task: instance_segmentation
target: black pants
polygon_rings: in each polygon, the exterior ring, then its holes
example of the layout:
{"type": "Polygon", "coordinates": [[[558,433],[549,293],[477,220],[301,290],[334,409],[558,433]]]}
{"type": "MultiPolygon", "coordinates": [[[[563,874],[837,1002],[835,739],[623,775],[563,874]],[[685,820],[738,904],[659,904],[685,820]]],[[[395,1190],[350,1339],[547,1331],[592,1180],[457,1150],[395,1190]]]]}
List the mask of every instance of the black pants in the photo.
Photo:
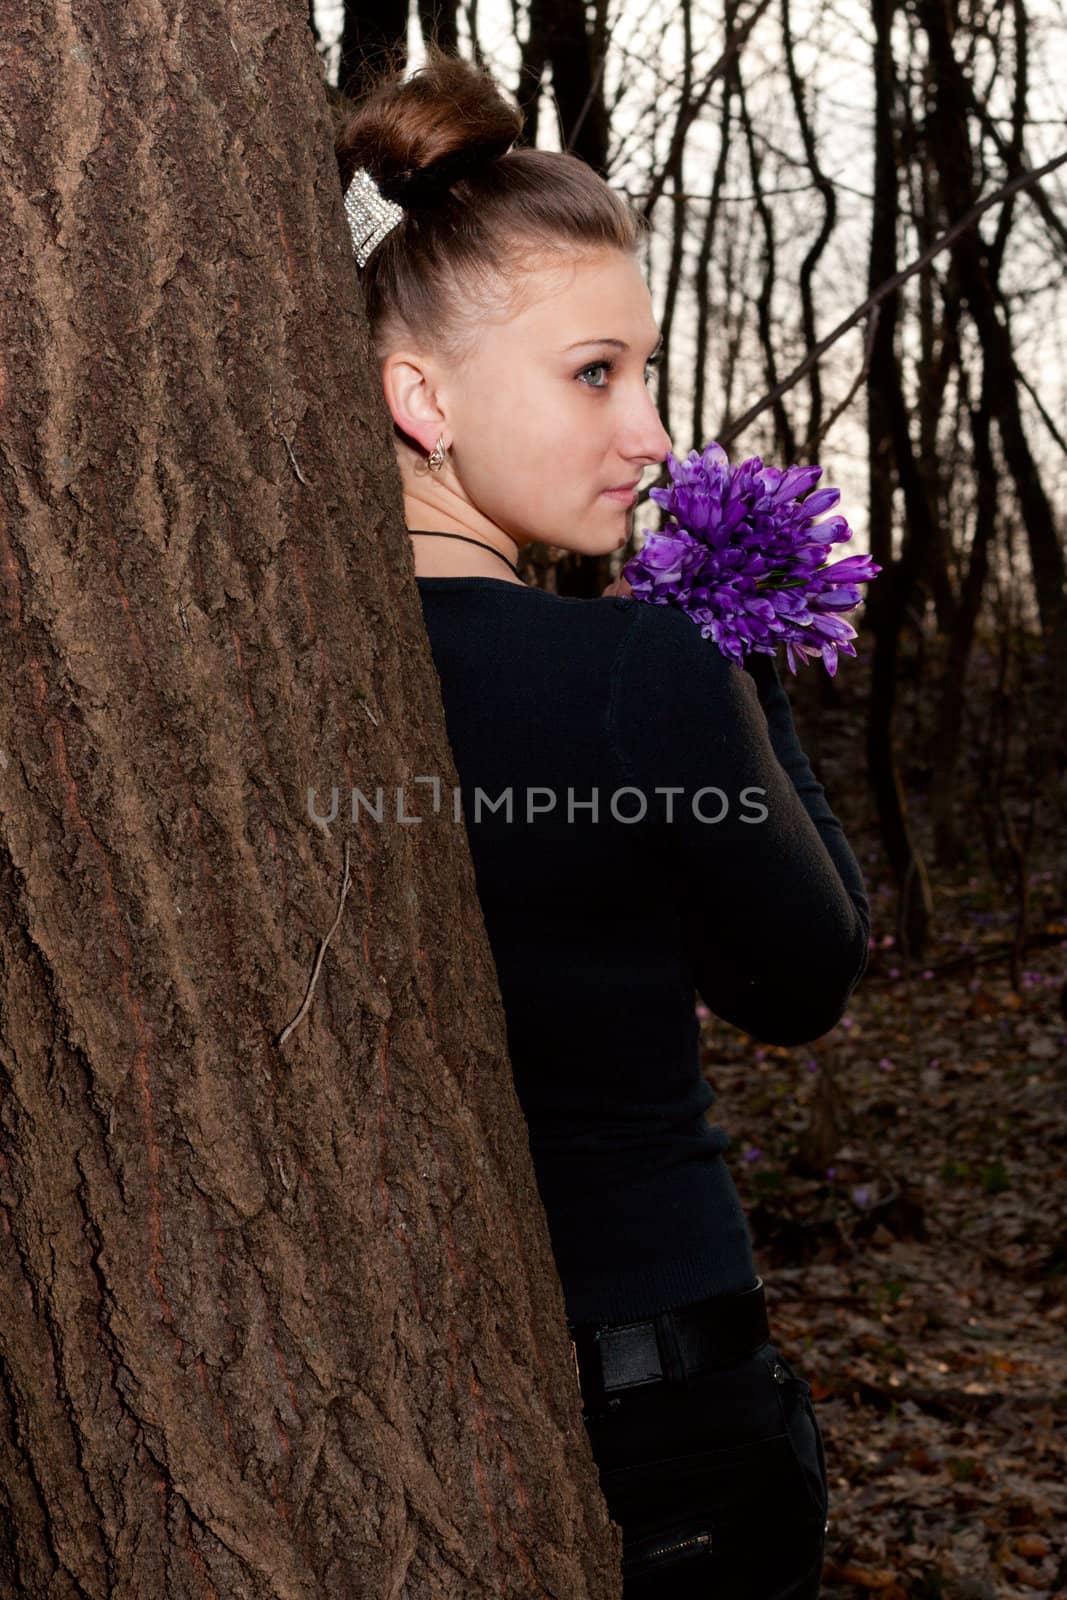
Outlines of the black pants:
{"type": "Polygon", "coordinates": [[[828,1488],[822,1439],[807,1385],[769,1343],[738,1364],[683,1382],[626,1391],[616,1406],[586,1417],[586,1425],[610,1514],[623,1530],[623,1600],[815,1600],[819,1592],[828,1504],[828,1488]]]}

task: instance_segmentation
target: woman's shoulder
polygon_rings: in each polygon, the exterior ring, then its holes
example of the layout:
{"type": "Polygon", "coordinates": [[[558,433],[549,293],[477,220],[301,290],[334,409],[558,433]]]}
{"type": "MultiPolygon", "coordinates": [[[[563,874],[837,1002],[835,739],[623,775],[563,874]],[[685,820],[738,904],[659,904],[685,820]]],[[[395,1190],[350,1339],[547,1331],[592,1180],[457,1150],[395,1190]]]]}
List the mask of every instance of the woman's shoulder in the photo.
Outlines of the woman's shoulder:
{"type": "Polygon", "coordinates": [[[564,667],[572,675],[582,660],[591,668],[597,660],[607,666],[617,687],[622,682],[625,694],[668,689],[675,703],[692,695],[705,700],[709,692],[722,691],[746,674],[725,658],[713,640],[702,635],[700,625],[677,605],[656,604],[626,595],[562,596],[544,589],[485,578],[418,579],[424,609],[433,637],[461,639],[467,650],[481,638],[498,638],[501,628],[515,647],[523,640],[533,652],[564,667]],[[544,657],[546,636],[560,636],[544,657]]]}
{"type": "Polygon", "coordinates": [[[619,645],[613,668],[611,725],[615,738],[632,751],[639,744],[650,754],[677,747],[689,748],[692,758],[698,762],[711,744],[744,744],[765,735],[756,684],[748,671],[727,658],[710,636],[704,638],[699,624],[679,607],[631,600],[619,602],[632,608],[631,624],[619,645]]]}
{"type": "Polygon", "coordinates": [[[722,653],[712,638],[703,635],[699,624],[677,605],[660,604],[619,597],[614,603],[631,611],[631,617],[624,644],[625,665],[632,669],[635,665],[645,671],[656,666],[661,672],[697,677],[702,681],[724,681],[738,670],[722,653]]]}
{"type": "Polygon", "coordinates": [[[706,692],[707,684],[723,682],[737,669],[722,654],[712,638],[702,636],[700,625],[676,605],[659,605],[627,596],[603,596],[591,599],[563,600],[558,612],[582,634],[599,636],[615,650],[615,671],[632,675],[636,673],[650,681],[676,680],[682,677],[698,679],[706,692]]]}

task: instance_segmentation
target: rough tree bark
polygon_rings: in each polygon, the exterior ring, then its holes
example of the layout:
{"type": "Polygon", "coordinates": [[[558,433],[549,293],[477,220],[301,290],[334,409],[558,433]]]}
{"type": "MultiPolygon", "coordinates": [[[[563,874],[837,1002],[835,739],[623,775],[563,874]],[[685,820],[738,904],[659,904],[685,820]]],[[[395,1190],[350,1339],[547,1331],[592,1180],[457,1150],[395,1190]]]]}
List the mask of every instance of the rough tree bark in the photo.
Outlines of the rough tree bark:
{"type": "Polygon", "coordinates": [[[327,102],[303,0],[232,0],[224,7],[98,1],[25,7],[0,3],[0,260],[0,1462],[0,1600],[390,1597],[618,1596],[619,1531],[608,1521],[580,1414],[559,1285],[506,1057],[504,1022],[462,825],[453,820],[451,763],[339,192],[327,102]],[[384,822],[350,818],[349,795],[381,785],[384,822]],[[422,824],[397,823],[396,785],[422,824]],[[441,814],[416,779],[442,778],[441,814]]]}

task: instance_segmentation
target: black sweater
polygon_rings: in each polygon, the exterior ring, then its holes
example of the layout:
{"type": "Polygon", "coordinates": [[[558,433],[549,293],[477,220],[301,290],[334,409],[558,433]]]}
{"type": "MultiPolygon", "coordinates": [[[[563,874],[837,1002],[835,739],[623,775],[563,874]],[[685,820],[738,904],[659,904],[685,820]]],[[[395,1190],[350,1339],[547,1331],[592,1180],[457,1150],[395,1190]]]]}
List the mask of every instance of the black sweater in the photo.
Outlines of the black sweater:
{"type": "Polygon", "coordinates": [[[769,658],[755,658],[749,671],[732,665],[681,611],[624,598],[574,599],[492,578],[417,578],[462,795],[463,814],[506,1015],[511,1062],[570,1320],[620,1322],[711,1295],[749,1288],[756,1279],[748,1231],[723,1155],[729,1136],[705,1119],[714,1095],[700,1071],[695,990],[716,1014],[762,1041],[789,1045],[813,1040],[834,1027],[866,965],[870,914],[860,869],[797,740],[788,700],[769,658]]]}

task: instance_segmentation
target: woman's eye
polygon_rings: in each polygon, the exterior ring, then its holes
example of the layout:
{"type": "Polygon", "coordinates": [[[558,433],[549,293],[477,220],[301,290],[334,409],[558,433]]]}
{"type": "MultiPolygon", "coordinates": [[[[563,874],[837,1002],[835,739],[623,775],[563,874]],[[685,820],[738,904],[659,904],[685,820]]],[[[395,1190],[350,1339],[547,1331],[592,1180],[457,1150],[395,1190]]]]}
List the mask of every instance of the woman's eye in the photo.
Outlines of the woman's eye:
{"type": "MultiPolygon", "coordinates": [[[[613,360],[593,364],[581,370],[576,376],[581,380],[586,381],[586,386],[599,389],[604,389],[608,387],[607,379],[597,382],[589,378],[589,374],[601,373],[606,374],[614,370],[615,364],[613,360]]],[[[646,383],[656,374],[663,358],[657,354],[646,362],[644,378],[646,383]]]]}

